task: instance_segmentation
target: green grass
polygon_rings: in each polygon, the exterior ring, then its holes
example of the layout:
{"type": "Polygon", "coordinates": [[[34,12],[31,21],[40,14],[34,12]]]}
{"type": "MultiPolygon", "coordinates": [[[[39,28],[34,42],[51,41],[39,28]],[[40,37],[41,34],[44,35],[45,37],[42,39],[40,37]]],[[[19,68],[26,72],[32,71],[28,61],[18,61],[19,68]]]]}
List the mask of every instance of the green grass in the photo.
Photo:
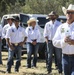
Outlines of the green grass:
{"type": "MultiPolygon", "coordinates": [[[[12,73],[11,74],[7,74],[5,73],[6,71],[6,66],[7,62],[8,54],[7,52],[2,52],[2,55],[3,65],[0,65],[0,75],[47,75],[47,72],[45,60],[42,60],[38,59],[37,68],[33,68],[29,69],[26,68],[26,63],[27,55],[26,54],[23,56],[22,57],[21,65],[19,73],[15,73],[14,70],[14,66],[12,66],[12,73]]],[[[59,75],[58,72],[55,68],[55,66],[53,62],[52,69],[52,75],[59,75]]],[[[13,62],[15,63],[15,61],[13,62]]],[[[16,64],[14,64],[14,65],[15,65],[16,64]]]]}

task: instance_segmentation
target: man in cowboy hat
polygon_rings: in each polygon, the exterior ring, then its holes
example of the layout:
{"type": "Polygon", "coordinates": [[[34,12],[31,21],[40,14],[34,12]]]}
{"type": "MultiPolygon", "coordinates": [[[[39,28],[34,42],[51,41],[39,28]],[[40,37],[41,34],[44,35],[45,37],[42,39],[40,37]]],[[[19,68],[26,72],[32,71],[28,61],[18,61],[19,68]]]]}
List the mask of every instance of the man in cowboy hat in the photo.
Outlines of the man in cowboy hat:
{"type": "Polygon", "coordinates": [[[26,33],[24,28],[20,26],[20,20],[18,16],[16,18],[15,16],[14,24],[15,25],[13,25],[7,30],[6,39],[7,42],[9,47],[9,53],[7,65],[7,73],[11,73],[12,62],[13,60],[14,52],[16,56],[15,72],[19,72],[19,68],[21,64],[21,53],[22,47],[26,40],[26,33]]]}
{"type": "Polygon", "coordinates": [[[46,47],[47,45],[46,52],[46,64],[47,62],[46,66],[47,64],[47,69],[48,73],[51,73],[52,69],[51,70],[52,63],[52,59],[53,53],[55,55],[57,63],[57,66],[59,70],[59,73],[62,73],[62,65],[61,61],[62,57],[62,53],[60,49],[61,48],[54,47],[52,43],[52,40],[56,31],[56,30],[61,23],[62,22],[60,22],[56,20],[58,18],[58,14],[57,16],[56,12],[52,11],[52,12],[48,14],[48,17],[50,21],[46,23],[44,30],[44,35],[46,42],[46,47]]]}
{"type": "Polygon", "coordinates": [[[67,20],[65,24],[64,22],[63,24],[59,26],[53,39],[53,42],[54,46],[59,47],[57,48],[62,48],[63,58],[63,65],[64,75],[74,75],[74,5],[70,4],[68,8],[67,9],[64,7],[63,6],[63,11],[66,16],[67,20]]]}
{"type": "MultiPolygon", "coordinates": [[[[10,26],[14,25],[13,21],[14,21],[14,17],[11,16],[11,15],[9,15],[5,18],[7,20],[7,24],[3,27],[3,30],[2,30],[2,38],[4,40],[6,39],[6,33],[7,33],[7,31],[10,26]]],[[[7,51],[9,47],[8,46],[7,42],[6,42],[6,45],[7,45],[7,51]]],[[[14,63],[11,64],[13,65],[14,63]]],[[[13,61],[12,61],[13,62],[13,61]]]]}
{"type": "Polygon", "coordinates": [[[3,27],[2,36],[2,38],[6,38],[6,33],[8,29],[12,24],[13,26],[13,22],[14,18],[10,15],[8,16],[6,17],[8,18],[4,18],[7,20],[7,24],[3,27]]]}

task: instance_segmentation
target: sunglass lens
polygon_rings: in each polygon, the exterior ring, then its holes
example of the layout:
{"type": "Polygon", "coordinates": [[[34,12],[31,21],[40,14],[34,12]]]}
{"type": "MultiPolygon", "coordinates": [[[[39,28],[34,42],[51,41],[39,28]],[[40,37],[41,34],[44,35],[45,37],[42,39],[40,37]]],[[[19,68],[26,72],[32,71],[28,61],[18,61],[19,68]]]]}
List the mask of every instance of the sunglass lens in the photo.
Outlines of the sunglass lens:
{"type": "Polygon", "coordinates": [[[74,14],[74,12],[67,12],[67,14],[74,14]]]}

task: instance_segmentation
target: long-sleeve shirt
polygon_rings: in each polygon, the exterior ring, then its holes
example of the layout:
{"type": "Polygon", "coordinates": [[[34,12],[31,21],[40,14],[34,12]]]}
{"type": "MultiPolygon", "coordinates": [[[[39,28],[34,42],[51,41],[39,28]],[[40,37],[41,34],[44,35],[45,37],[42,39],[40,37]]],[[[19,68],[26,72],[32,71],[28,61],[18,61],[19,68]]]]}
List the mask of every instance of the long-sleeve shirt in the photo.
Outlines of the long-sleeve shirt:
{"type": "Polygon", "coordinates": [[[74,54],[74,45],[70,45],[64,41],[64,40],[66,36],[70,36],[70,38],[74,40],[74,21],[73,23],[69,25],[68,23],[65,23],[59,26],[53,39],[53,45],[59,48],[63,48],[62,49],[63,54],[74,54]]]}
{"type": "Polygon", "coordinates": [[[60,22],[56,20],[55,19],[54,23],[51,21],[50,21],[45,24],[44,33],[44,37],[48,37],[48,40],[52,40],[56,31],[58,27],[61,23],[62,22],[60,22]]]}
{"type": "Polygon", "coordinates": [[[34,30],[32,27],[27,27],[26,30],[27,38],[27,42],[33,43],[32,42],[34,41],[31,41],[36,39],[37,44],[39,42],[40,42],[41,35],[39,29],[35,26],[34,30]]]}

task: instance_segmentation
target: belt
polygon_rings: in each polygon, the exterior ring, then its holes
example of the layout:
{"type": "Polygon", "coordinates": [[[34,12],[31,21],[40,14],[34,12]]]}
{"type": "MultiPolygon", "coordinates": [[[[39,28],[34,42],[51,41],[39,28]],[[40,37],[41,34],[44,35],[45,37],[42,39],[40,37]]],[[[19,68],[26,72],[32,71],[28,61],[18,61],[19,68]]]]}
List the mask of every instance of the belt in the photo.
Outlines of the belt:
{"type": "Polygon", "coordinates": [[[36,41],[38,39],[32,39],[32,41],[36,41]]]}
{"type": "Polygon", "coordinates": [[[70,57],[74,56],[74,54],[62,54],[65,56],[69,56],[70,57]]]}
{"type": "Polygon", "coordinates": [[[48,42],[52,43],[52,40],[48,40],[48,42]]]}
{"type": "Polygon", "coordinates": [[[11,43],[15,46],[18,46],[20,44],[18,43],[11,43]]]}

